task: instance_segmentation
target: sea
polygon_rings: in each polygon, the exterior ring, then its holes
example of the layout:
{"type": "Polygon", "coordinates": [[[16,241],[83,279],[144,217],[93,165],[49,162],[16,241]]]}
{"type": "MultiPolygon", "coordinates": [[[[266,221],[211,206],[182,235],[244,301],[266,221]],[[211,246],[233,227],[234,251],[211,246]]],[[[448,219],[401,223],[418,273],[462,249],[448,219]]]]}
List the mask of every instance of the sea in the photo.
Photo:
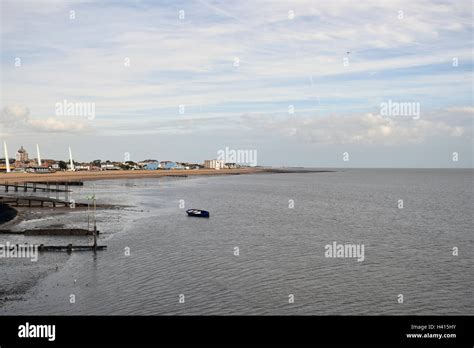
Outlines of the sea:
{"type": "MultiPolygon", "coordinates": [[[[90,181],[73,188],[72,198],[78,202],[86,202],[89,195],[95,195],[98,204],[112,204],[112,209],[97,209],[96,218],[100,245],[107,245],[107,250],[95,252],[47,252],[39,254],[37,262],[26,259],[0,258],[0,315],[474,315],[474,295],[473,169],[337,169],[333,172],[320,172],[180,177],[90,181]],[[347,252],[332,253],[334,246],[356,246],[363,251],[363,259],[347,252]],[[185,211],[190,208],[204,209],[210,212],[210,219],[188,217],[185,211]]],[[[59,226],[85,228],[92,223],[91,212],[86,209],[72,209],[60,214],[48,214],[49,208],[44,213],[22,222],[14,228],[22,229],[59,226]]],[[[92,237],[59,237],[0,235],[0,242],[57,245],[92,243],[92,237]]]]}

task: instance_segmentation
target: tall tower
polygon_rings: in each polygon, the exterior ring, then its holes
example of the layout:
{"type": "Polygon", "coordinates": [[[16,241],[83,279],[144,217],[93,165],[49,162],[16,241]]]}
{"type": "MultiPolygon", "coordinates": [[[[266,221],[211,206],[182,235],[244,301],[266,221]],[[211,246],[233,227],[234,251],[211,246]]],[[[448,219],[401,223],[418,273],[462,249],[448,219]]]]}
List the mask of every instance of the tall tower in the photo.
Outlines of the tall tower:
{"type": "Polygon", "coordinates": [[[40,153],[39,145],[37,144],[36,143],[37,152],[37,156],[38,166],[42,166],[41,160],[40,153]]]}
{"type": "Polygon", "coordinates": [[[6,164],[6,170],[8,174],[11,170],[10,167],[10,163],[8,153],[6,141],[4,141],[4,152],[6,164]]]}
{"type": "Polygon", "coordinates": [[[73,171],[74,171],[74,165],[72,155],[71,147],[69,147],[69,151],[70,163],[70,170],[73,171]]]}
{"type": "Polygon", "coordinates": [[[16,161],[20,163],[20,164],[24,164],[28,162],[29,158],[28,156],[28,152],[25,150],[23,146],[21,146],[19,150],[17,152],[16,157],[16,161]]]}

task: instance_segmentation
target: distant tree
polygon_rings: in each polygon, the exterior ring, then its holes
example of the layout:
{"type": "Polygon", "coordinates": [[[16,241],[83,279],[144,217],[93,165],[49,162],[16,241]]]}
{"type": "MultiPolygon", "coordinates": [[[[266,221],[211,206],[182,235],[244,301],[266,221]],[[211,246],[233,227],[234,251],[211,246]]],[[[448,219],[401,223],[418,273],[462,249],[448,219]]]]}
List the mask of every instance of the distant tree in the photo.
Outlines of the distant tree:
{"type": "Polygon", "coordinates": [[[66,162],[61,160],[61,161],[58,162],[58,165],[61,170],[66,170],[67,168],[67,164],[66,162]]]}
{"type": "Polygon", "coordinates": [[[118,166],[123,170],[130,170],[131,168],[131,166],[129,164],[125,163],[121,164],[123,163],[118,164],[118,166]]]}
{"type": "Polygon", "coordinates": [[[100,166],[102,162],[100,159],[96,159],[98,160],[95,160],[91,162],[93,166],[97,167],[101,167],[100,166]]]}

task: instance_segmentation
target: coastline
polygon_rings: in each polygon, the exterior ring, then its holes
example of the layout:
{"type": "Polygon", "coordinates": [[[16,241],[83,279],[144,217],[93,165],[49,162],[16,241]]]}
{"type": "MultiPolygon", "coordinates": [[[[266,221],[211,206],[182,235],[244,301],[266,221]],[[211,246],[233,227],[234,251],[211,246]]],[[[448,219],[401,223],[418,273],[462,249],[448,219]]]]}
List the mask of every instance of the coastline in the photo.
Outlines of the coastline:
{"type": "Polygon", "coordinates": [[[148,178],[171,176],[184,176],[207,175],[230,175],[249,174],[265,172],[270,172],[269,170],[258,168],[246,168],[244,169],[226,169],[216,170],[212,169],[170,170],[136,170],[92,171],[64,172],[48,173],[41,174],[33,173],[4,173],[0,174],[0,181],[12,183],[35,182],[74,181],[104,180],[119,179],[148,178]]]}
{"type": "Polygon", "coordinates": [[[40,174],[36,173],[0,173],[0,182],[18,183],[31,182],[78,181],[108,180],[117,179],[152,178],[158,177],[177,176],[193,176],[206,175],[210,176],[223,175],[263,174],[296,173],[315,173],[334,172],[334,170],[314,169],[275,168],[242,168],[240,169],[223,169],[219,170],[211,169],[170,170],[125,170],[103,171],[88,171],[66,172],[44,173],[40,174]]]}

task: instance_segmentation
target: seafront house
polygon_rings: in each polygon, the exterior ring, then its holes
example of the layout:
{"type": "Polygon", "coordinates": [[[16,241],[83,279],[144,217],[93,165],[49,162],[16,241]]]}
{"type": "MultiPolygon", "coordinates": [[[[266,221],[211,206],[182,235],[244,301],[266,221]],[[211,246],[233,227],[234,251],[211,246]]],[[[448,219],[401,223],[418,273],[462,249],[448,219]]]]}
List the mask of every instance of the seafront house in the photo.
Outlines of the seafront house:
{"type": "Polygon", "coordinates": [[[150,163],[146,163],[143,168],[147,170],[156,170],[160,169],[160,162],[148,162],[150,163]]]}
{"type": "Polygon", "coordinates": [[[204,168],[209,169],[213,169],[220,170],[220,169],[225,167],[225,164],[223,160],[220,160],[215,159],[211,160],[205,160],[204,163],[204,168]]]}
{"type": "Polygon", "coordinates": [[[160,168],[163,169],[177,169],[178,165],[176,162],[172,161],[161,161],[160,164],[160,168]]]}

